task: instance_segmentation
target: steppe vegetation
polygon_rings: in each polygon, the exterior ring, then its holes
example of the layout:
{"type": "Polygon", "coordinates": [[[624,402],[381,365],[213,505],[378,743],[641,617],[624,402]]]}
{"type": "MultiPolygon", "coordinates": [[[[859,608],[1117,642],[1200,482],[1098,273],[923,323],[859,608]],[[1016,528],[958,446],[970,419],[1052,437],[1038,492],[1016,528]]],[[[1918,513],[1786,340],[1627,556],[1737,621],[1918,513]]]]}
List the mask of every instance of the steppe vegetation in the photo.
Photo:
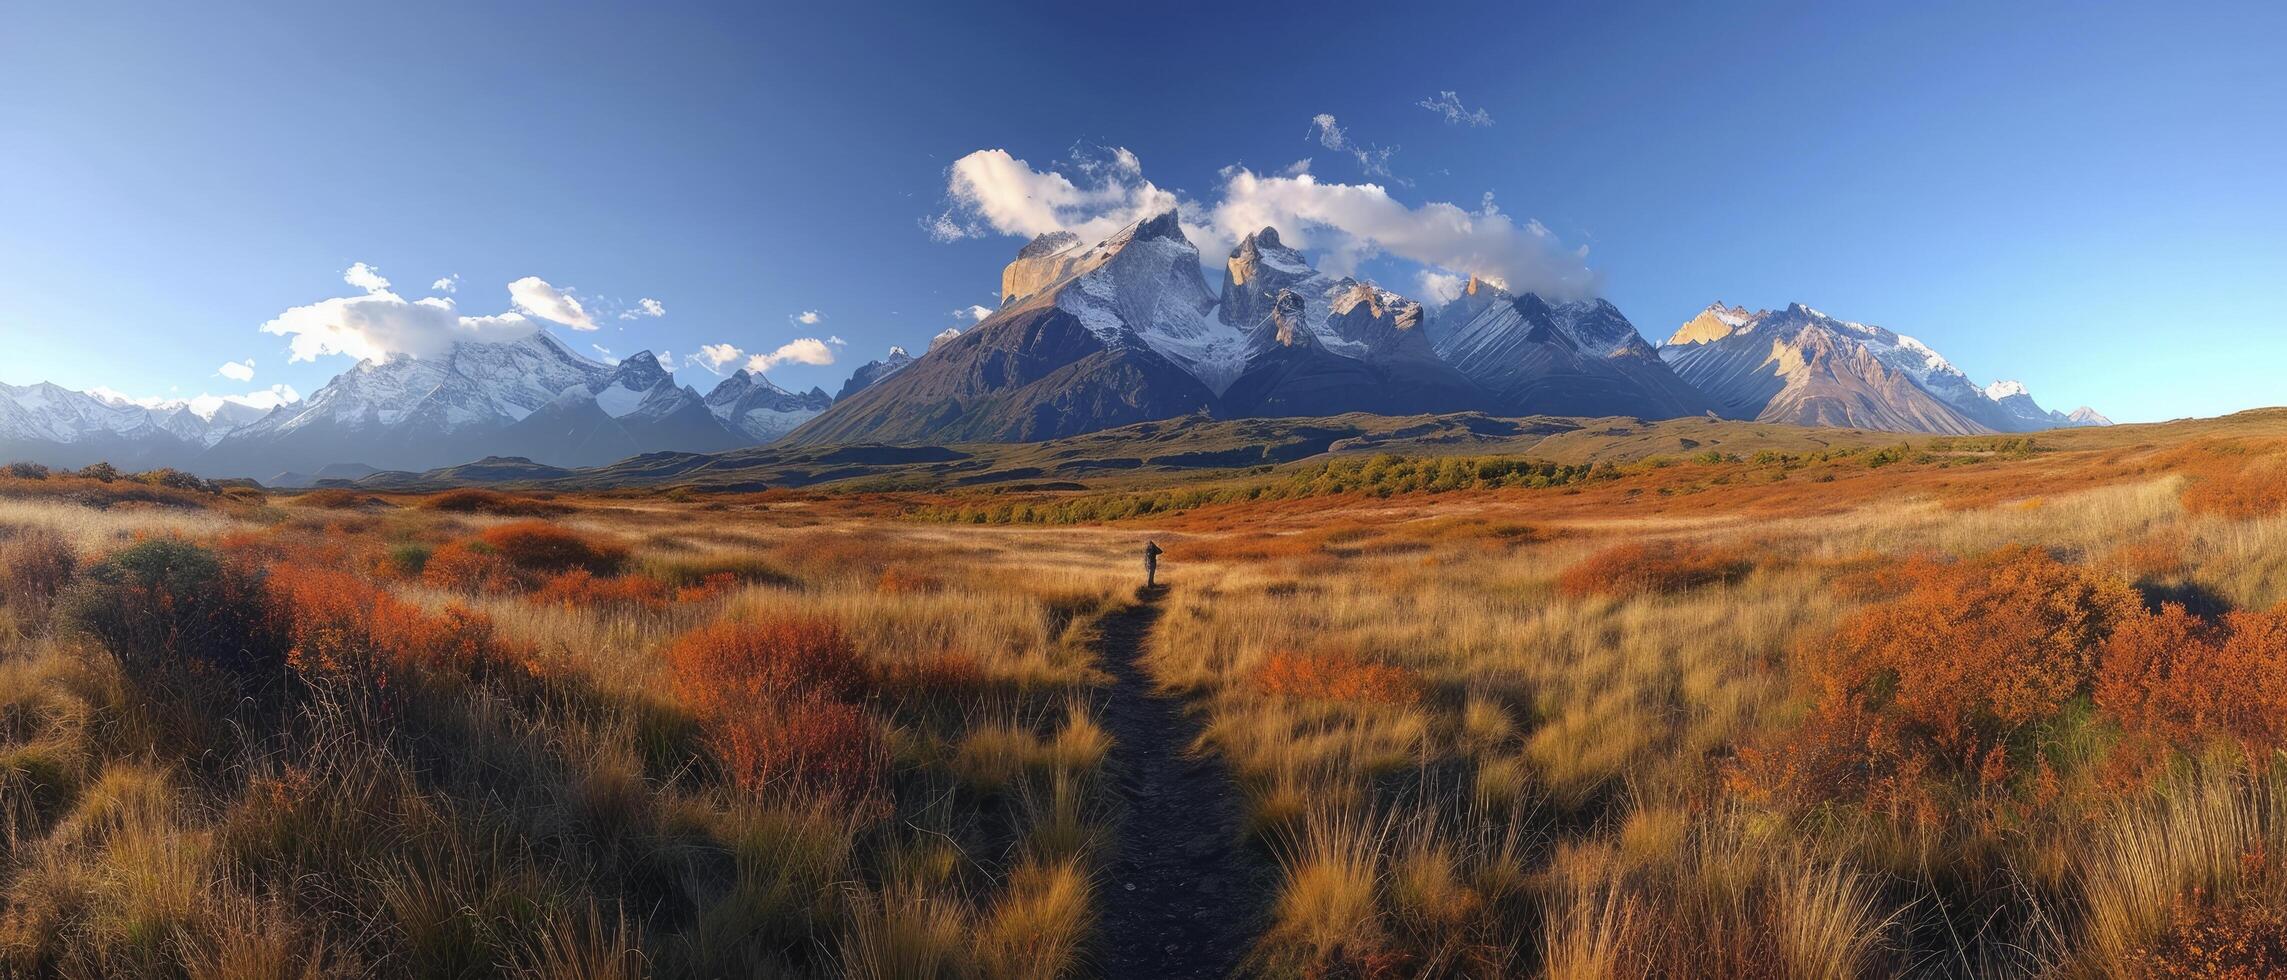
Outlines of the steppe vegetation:
{"type": "Polygon", "coordinates": [[[1322,459],[1191,487],[846,494],[267,493],[168,476],[0,472],[0,973],[31,976],[1046,977],[1093,975],[1120,887],[1122,801],[1098,622],[1139,602],[1159,606],[1139,662],[1200,724],[1197,751],[1223,761],[1245,816],[1245,845],[1275,866],[1244,973],[1296,977],[2272,976],[2287,963],[2287,443],[2265,428],[2127,429],[2102,443],[1927,439],[1835,451],[1687,452],[1617,463],[1426,457],[1322,459]],[[1136,592],[1145,538],[1165,546],[1165,594],[1136,592]]]}

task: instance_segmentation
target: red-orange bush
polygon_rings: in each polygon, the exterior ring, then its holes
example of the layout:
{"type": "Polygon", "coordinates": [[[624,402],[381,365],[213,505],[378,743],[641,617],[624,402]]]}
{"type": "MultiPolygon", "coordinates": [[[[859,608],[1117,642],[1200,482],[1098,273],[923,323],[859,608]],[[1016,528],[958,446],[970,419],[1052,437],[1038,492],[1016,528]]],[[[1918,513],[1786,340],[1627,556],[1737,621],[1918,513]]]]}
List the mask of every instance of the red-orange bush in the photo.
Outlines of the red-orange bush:
{"type": "Polygon", "coordinates": [[[448,512],[488,514],[498,516],[531,517],[546,517],[567,512],[572,509],[561,504],[481,489],[464,489],[445,492],[428,498],[422,504],[425,508],[448,512]]]}
{"type": "Polygon", "coordinates": [[[525,660],[507,649],[485,616],[455,605],[433,614],[354,574],[329,567],[279,567],[265,579],[266,612],[274,630],[286,642],[286,663],[306,676],[350,674],[384,680],[396,670],[450,670],[464,672],[488,667],[501,660],[525,660]]]}
{"type": "Polygon", "coordinates": [[[743,582],[738,572],[723,571],[706,574],[697,584],[683,586],[675,591],[675,601],[682,603],[691,603],[709,601],[725,596],[736,590],[743,582]]]}
{"type": "Polygon", "coordinates": [[[495,593],[510,590],[516,583],[515,571],[491,546],[479,541],[455,541],[440,547],[430,554],[422,566],[421,581],[431,587],[458,591],[495,593]]]}
{"type": "Polygon", "coordinates": [[[2041,752],[2043,734],[2064,720],[2075,700],[2086,697],[2096,677],[2099,650],[2117,625],[2143,615],[2137,594],[2122,583],[2057,561],[2041,551],[2012,547],[1972,561],[1915,560],[1906,570],[1913,584],[1903,595],[1850,616],[1833,635],[1802,652],[1816,704],[1803,726],[1768,750],[1743,750],[1733,780],[1739,788],[1796,805],[1850,800],[1931,822],[1947,818],[1950,797],[1995,795],[2029,805],[2044,805],[2055,792],[2058,778],[2041,752]]]}
{"type": "Polygon", "coordinates": [[[1298,699],[1390,704],[1411,703],[1419,697],[1419,681],[1414,673],[1401,667],[1367,662],[1346,654],[1333,653],[1312,655],[1289,652],[1274,653],[1251,674],[1254,687],[1267,694],[1298,699]]]}
{"type": "Polygon", "coordinates": [[[2268,612],[2236,611],[2214,622],[2189,614],[2180,605],[2168,604],[2157,614],[2143,614],[2125,621],[2104,646],[2102,669],[2094,690],[2096,702],[2132,729],[2176,746],[2220,737],[2237,741],[2252,759],[2287,742],[2287,609],[2268,612]]]}
{"type": "Polygon", "coordinates": [[[1556,583],[1565,594],[1576,597],[1595,595],[1627,596],[1647,593],[1674,592],[1734,581],[1747,575],[1753,564],[1739,554],[1691,543],[1662,541],[1624,543],[1589,556],[1561,573],[1556,583]]]}
{"type": "Polygon", "coordinates": [[[691,631],[670,646],[666,655],[680,700],[699,717],[711,746],[733,782],[754,793],[785,785],[862,803],[878,802],[888,756],[877,726],[858,704],[870,691],[869,671],[843,632],[833,623],[804,618],[761,621],[724,621],[691,631]]]}
{"type": "Polygon", "coordinates": [[[626,549],[614,544],[596,541],[575,531],[545,521],[529,520],[495,526],[480,532],[479,540],[493,549],[504,560],[521,571],[549,574],[575,569],[583,569],[597,575],[609,575],[616,572],[626,557],[626,549]]]}
{"type": "Polygon", "coordinates": [[[656,579],[637,574],[605,578],[596,576],[584,568],[572,568],[547,579],[530,597],[536,603],[570,607],[593,606],[612,606],[651,609],[665,608],[671,598],[670,590],[656,579]]]}

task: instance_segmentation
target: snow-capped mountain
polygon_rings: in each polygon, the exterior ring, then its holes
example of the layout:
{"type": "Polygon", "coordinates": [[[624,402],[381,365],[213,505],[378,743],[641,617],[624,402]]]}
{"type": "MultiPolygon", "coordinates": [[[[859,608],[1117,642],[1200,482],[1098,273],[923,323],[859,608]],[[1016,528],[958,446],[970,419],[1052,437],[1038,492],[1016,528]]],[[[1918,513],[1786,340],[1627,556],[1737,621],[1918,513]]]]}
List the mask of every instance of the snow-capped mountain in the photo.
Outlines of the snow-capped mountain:
{"type": "Polygon", "coordinates": [[[1003,307],[973,327],[938,344],[910,364],[843,399],[787,436],[794,443],[927,443],[1041,440],[1205,410],[1215,404],[1216,394],[1201,377],[1234,380],[1242,359],[1239,333],[1212,318],[1215,299],[1202,280],[1197,249],[1183,235],[1172,210],[1133,225],[1092,247],[1067,234],[1043,235],[1027,245],[1003,272],[1003,307]]]}
{"type": "Polygon", "coordinates": [[[1431,321],[1429,336],[1437,354],[1494,395],[1496,412],[1513,415],[1546,414],[1586,416],[1627,415],[1658,418],[1701,414],[1711,406],[1704,395],[1677,377],[1632,325],[1611,303],[1601,299],[1551,303],[1534,294],[1515,295],[1473,277],[1460,294],[1439,309],[1431,321]]]}
{"type": "Polygon", "coordinates": [[[1226,417],[1305,416],[1359,411],[1392,414],[1468,411],[1673,416],[1703,411],[1707,403],[1679,380],[1610,304],[1552,305],[1477,288],[1455,315],[1458,360],[1442,351],[1422,304],[1372,284],[1320,272],[1269,227],[1243,238],[1225,260],[1220,293],[1208,290],[1197,253],[1170,209],[1091,245],[1065,231],[1042,235],[1026,245],[1002,272],[1002,309],[886,377],[859,387],[788,438],[803,443],[997,441],[1042,439],[1203,411],[1226,417]],[[1510,383],[1506,390],[1485,384],[1486,376],[1510,383]]]}
{"type": "Polygon", "coordinates": [[[1707,394],[1724,417],[1788,423],[1950,434],[2029,431],[2079,423],[2040,408],[2021,384],[2003,381],[1981,388],[1936,351],[1915,339],[1878,326],[1842,320],[1801,304],[1753,313],[1716,302],[1681,326],[1658,353],[1678,375],[1707,394]]]}
{"type": "Polygon", "coordinates": [[[868,362],[854,370],[851,376],[834,396],[836,400],[846,398],[913,363],[915,359],[903,347],[891,346],[885,358],[868,362]]]}
{"type": "Polygon", "coordinates": [[[135,401],[104,389],[82,392],[45,382],[26,386],[0,385],[0,458],[35,460],[53,465],[76,467],[103,460],[131,468],[191,465],[205,449],[231,431],[261,418],[266,410],[238,402],[212,398],[196,408],[190,401],[135,401]]]}
{"type": "MultiPolygon", "coordinates": [[[[798,394],[779,387],[758,373],[743,368],[719,383],[705,398],[705,406],[722,425],[753,443],[775,441],[825,410],[836,400],[819,388],[798,394]]],[[[902,351],[893,348],[893,355],[903,355],[902,351]]]]}
{"type": "Polygon", "coordinates": [[[1439,358],[1423,330],[1425,315],[1419,303],[1372,285],[1317,271],[1300,252],[1284,246],[1275,229],[1265,228],[1242,239],[1228,257],[1216,320],[1243,334],[1242,357],[1236,378],[1218,390],[1223,414],[1235,416],[1303,416],[1365,411],[1386,414],[1442,413],[1482,407],[1490,400],[1487,391],[1439,358]]]}

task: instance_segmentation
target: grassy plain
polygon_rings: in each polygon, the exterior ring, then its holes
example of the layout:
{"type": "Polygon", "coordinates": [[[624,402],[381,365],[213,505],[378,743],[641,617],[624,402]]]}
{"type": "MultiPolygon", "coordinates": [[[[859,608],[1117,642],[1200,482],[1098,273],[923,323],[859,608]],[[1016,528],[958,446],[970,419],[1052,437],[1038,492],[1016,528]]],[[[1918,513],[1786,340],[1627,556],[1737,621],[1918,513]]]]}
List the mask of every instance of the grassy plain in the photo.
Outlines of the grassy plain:
{"type": "Polygon", "coordinates": [[[980,488],[401,492],[365,487],[286,494],[25,471],[0,477],[0,973],[31,976],[1048,977],[1093,975],[1121,875],[1111,858],[1123,815],[1096,624],[1140,600],[1161,604],[1141,662],[1201,725],[1196,750],[1223,761],[1246,816],[1244,842],[1277,866],[1244,971],[1269,976],[2266,976],[2287,969],[2287,601],[2287,419],[2259,412],[2231,419],[1994,439],[1844,438],[1776,427],[1542,432],[1532,454],[1484,445],[1317,457],[1089,489],[980,488]],[[1143,540],[1165,546],[1165,596],[1138,597],[1143,540]]]}

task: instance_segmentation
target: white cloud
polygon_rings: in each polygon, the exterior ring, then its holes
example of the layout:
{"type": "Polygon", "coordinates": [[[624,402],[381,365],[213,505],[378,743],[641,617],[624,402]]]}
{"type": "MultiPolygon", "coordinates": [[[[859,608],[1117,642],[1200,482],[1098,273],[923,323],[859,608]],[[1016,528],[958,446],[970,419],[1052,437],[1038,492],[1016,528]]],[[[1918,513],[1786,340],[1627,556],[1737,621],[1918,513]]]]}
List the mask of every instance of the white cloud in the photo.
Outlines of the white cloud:
{"type": "Polygon", "coordinates": [[[226,362],[218,368],[216,373],[231,380],[242,382],[252,381],[255,363],[250,357],[242,362],[226,362]]]}
{"type": "Polygon", "coordinates": [[[524,313],[546,319],[579,331],[593,331],[599,328],[583,305],[569,289],[560,289],[537,277],[527,276],[508,284],[512,305],[524,313]]]}
{"type": "Polygon", "coordinates": [[[940,345],[959,336],[962,332],[959,327],[947,327],[932,337],[927,350],[933,350],[940,345]]]}
{"type": "MultiPolygon", "coordinates": [[[[1183,229],[1213,268],[1241,236],[1267,226],[1276,228],[1288,245],[1317,253],[1321,266],[1337,274],[1351,274],[1367,259],[1386,254],[1453,276],[1475,275],[1514,290],[1537,292],[1556,300],[1592,296],[1600,284],[1586,264],[1584,251],[1569,249],[1546,228],[1530,220],[1520,223],[1499,211],[1488,195],[1474,211],[1443,201],[1411,206],[1396,199],[1379,183],[1327,183],[1306,172],[1266,175],[1231,167],[1211,204],[1183,203],[1183,229]]],[[[1138,172],[1128,181],[1111,180],[1083,190],[1059,174],[1038,172],[1000,150],[981,150],[962,158],[949,173],[948,196],[953,206],[940,218],[970,234],[998,233],[1026,237],[1063,230],[1093,241],[1175,204],[1176,196],[1153,185],[1138,172]]]]}
{"type": "Polygon", "coordinates": [[[1431,269],[1422,269],[1418,275],[1417,286],[1420,300],[1440,304],[1457,298],[1467,286],[1467,277],[1431,269]]]}
{"type": "Polygon", "coordinates": [[[1122,148],[1113,149],[1114,158],[1127,164],[1077,166],[1086,184],[1076,183],[1062,173],[1038,171],[1003,149],[978,150],[959,159],[948,169],[948,209],[924,224],[933,237],[943,242],[997,233],[1030,237],[1064,229],[1094,241],[1142,217],[1177,205],[1176,196],[1142,179],[1140,162],[1122,148]]]}
{"type": "Polygon", "coordinates": [[[371,293],[381,292],[390,288],[390,282],[379,274],[377,270],[362,261],[355,263],[343,273],[343,279],[348,284],[371,293]]]}
{"type": "Polygon", "coordinates": [[[618,315],[619,320],[633,320],[644,317],[658,318],[664,316],[665,311],[662,303],[655,298],[645,297],[638,301],[638,306],[634,309],[621,311],[618,315]]]}
{"type": "Polygon", "coordinates": [[[382,288],[362,296],[335,298],[288,309],[259,328],[266,333],[290,337],[291,362],[311,361],[320,356],[338,354],[361,360],[382,360],[395,353],[421,357],[441,353],[457,341],[499,341],[526,337],[540,328],[538,324],[515,312],[479,317],[460,316],[450,298],[432,297],[409,301],[382,288]]]}
{"type": "Polygon", "coordinates": [[[616,357],[610,349],[599,344],[591,343],[590,347],[599,354],[604,363],[615,366],[622,362],[616,357]]]}
{"type": "Polygon", "coordinates": [[[826,338],[826,343],[838,347],[845,347],[847,343],[845,340],[837,335],[833,335],[826,338]]]}
{"type": "Polygon", "coordinates": [[[758,373],[763,373],[783,364],[830,365],[836,361],[833,349],[825,342],[815,338],[798,338],[783,345],[769,353],[752,355],[747,362],[747,368],[758,373]]]}
{"type": "Polygon", "coordinates": [[[1393,177],[1388,164],[1398,147],[1370,146],[1351,140],[1332,114],[1320,113],[1311,118],[1311,128],[1318,143],[1326,148],[1350,154],[1358,163],[1363,173],[1370,177],[1393,177]]]}
{"type": "Polygon", "coordinates": [[[740,360],[745,356],[744,351],[734,345],[727,343],[701,345],[700,352],[689,356],[689,362],[720,375],[724,367],[740,360]]]}
{"type": "Polygon", "coordinates": [[[431,288],[432,292],[448,294],[456,292],[460,279],[459,274],[455,273],[432,281],[431,288]]]}
{"type": "Polygon", "coordinates": [[[789,319],[793,322],[805,325],[815,325],[825,318],[819,311],[810,310],[790,315],[789,319]]]}
{"type": "Polygon", "coordinates": [[[1416,105],[1442,116],[1448,124],[1465,124],[1472,127],[1490,127],[1494,120],[1484,108],[1466,109],[1455,91],[1441,91],[1436,97],[1423,99],[1416,105]]]}

